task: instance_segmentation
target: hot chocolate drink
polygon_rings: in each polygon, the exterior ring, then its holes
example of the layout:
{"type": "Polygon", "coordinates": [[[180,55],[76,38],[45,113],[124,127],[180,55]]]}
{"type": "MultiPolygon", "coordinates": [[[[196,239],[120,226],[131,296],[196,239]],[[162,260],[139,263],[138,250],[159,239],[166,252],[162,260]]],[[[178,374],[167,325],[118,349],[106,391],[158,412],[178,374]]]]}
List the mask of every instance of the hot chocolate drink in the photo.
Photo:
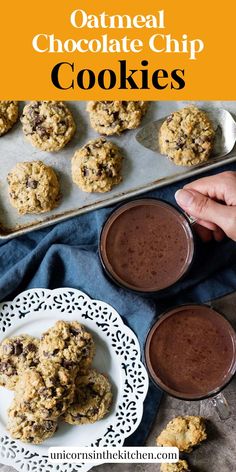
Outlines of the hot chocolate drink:
{"type": "Polygon", "coordinates": [[[221,315],[211,308],[204,305],[190,305],[176,308],[161,317],[151,330],[147,340],[145,352],[147,365],[154,381],[171,395],[184,399],[200,399],[214,394],[219,391],[228,383],[236,369],[236,334],[228,321],[221,315]]]}
{"type": "Polygon", "coordinates": [[[100,248],[100,253],[103,264],[109,275],[121,285],[134,290],[144,292],[155,292],[166,288],[177,282],[187,271],[192,261],[194,250],[194,245],[192,231],[186,218],[172,206],[162,201],[154,199],[141,199],[124,204],[110,216],[105,224],[101,235],[100,248]]]}

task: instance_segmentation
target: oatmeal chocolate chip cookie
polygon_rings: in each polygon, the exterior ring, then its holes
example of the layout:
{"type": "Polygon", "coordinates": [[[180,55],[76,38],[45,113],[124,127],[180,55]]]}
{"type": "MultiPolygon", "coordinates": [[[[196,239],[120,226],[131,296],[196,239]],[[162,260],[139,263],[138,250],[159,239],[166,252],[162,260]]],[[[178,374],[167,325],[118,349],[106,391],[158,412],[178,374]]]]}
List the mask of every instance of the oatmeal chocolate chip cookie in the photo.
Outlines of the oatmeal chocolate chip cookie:
{"type": "Polygon", "coordinates": [[[161,446],[170,447],[176,447],[182,452],[190,452],[194,447],[207,438],[206,430],[204,420],[201,416],[178,416],[169,422],[166,427],[157,438],[157,445],[161,446]]]}
{"type": "Polygon", "coordinates": [[[87,107],[87,111],[89,112],[91,125],[99,134],[109,135],[120,134],[126,130],[133,129],[138,127],[147,109],[147,102],[141,101],[89,101],[87,107]]]}
{"type": "Polygon", "coordinates": [[[160,153],[166,155],[177,165],[189,166],[196,165],[208,160],[208,159],[213,148],[215,133],[211,123],[204,112],[195,107],[191,106],[175,112],[170,115],[161,126],[159,136],[160,153]]]}
{"type": "Polygon", "coordinates": [[[8,132],[16,122],[18,118],[18,112],[19,114],[18,106],[18,102],[16,101],[0,101],[0,136],[1,136],[8,132]]]}
{"type": "Polygon", "coordinates": [[[95,352],[95,345],[91,334],[87,331],[83,325],[75,321],[69,322],[59,321],[43,335],[40,342],[39,351],[40,367],[42,371],[46,375],[48,367],[48,364],[60,365],[70,371],[86,370],[91,365],[95,352]]]}
{"type": "Polygon", "coordinates": [[[107,378],[103,375],[94,370],[89,370],[87,374],[83,376],[79,375],[76,380],[76,388],[74,401],[68,409],[63,418],[66,423],[78,425],[92,423],[93,423],[103,418],[109,410],[112,402],[112,397],[111,386],[107,378]]]}
{"type": "Polygon", "coordinates": [[[63,102],[51,101],[33,101],[25,106],[21,119],[24,134],[27,140],[34,146],[44,151],[51,152],[55,152],[61,150],[71,139],[75,133],[76,127],[73,117],[69,109],[63,102]]]}
{"type": "Polygon", "coordinates": [[[120,174],[123,157],[120,150],[114,143],[107,141],[103,138],[98,138],[98,139],[90,141],[75,153],[72,160],[72,176],[73,182],[79,186],[84,192],[106,192],[111,190],[113,186],[118,184],[123,180],[120,174]]]}
{"type": "Polygon", "coordinates": [[[4,339],[0,346],[0,385],[12,390],[14,390],[19,378],[19,374],[29,367],[35,367],[38,363],[38,352],[39,340],[33,337],[26,335],[20,335],[4,339]]]}
{"type": "Polygon", "coordinates": [[[47,439],[53,436],[57,429],[57,422],[49,419],[45,419],[35,418],[31,415],[21,410],[21,408],[18,403],[14,400],[8,411],[8,423],[7,428],[9,432],[12,437],[19,440],[23,442],[35,444],[40,444],[47,439]]]}
{"type": "Polygon", "coordinates": [[[21,411],[26,414],[40,420],[50,419],[51,420],[55,420],[66,411],[73,400],[74,396],[74,388],[75,377],[72,372],[70,372],[62,367],[49,365],[47,372],[42,373],[39,369],[35,368],[25,370],[21,375],[15,389],[15,399],[21,411]]]}
{"type": "Polygon", "coordinates": [[[60,189],[58,180],[56,175],[52,168],[39,161],[32,161],[30,162],[23,162],[19,163],[12,169],[8,175],[7,180],[9,187],[9,195],[12,206],[16,208],[21,215],[29,213],[43,213],[51,210],[57,206],[60,196],[60,189]]]}
{"type": "Polygon", "coordinates": [[[165,463],[161,464],[160,471],[163,472],[191,472],[187,463],[185,460],[181,460],[176,463],[169,463],[171,464],[165,463]]]}

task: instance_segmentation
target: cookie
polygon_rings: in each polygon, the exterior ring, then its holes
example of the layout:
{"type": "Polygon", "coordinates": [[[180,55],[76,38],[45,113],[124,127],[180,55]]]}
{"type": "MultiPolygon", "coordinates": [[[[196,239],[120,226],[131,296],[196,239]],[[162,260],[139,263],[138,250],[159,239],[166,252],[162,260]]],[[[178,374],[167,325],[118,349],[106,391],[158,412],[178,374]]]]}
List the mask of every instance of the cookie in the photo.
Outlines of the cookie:
{"type": "Polygon", "coordinates": [[[21,119],[23,127],[23,132],[27,140],[34,146],[42,151],[53,152],[61,150],[71,139],[75,133],[76,127],[73,117],[69,109],[63,102],[51,101],[32,101],[24,107],[23,113],[21,119]]]}
{"type": "Polygon", "coordinates": [[[24,334],[22,335],[16,336],[4,339],[0,346],[0,385],[5,387],[11,390],[14,390],[18,381],[20,374],[26,369],[30,367],[35,367],[38,363],[38,350],[39,340],[33,337],[24,334]]]}
{"type": "Polygon", "coordinates": [[[50,211],[57,206],[60,196],[60,189],[58,179],[53,169],[40,161],[33,161],[29,162],[20,162],[12,169],[8,175],[7,180],[9,187],[10,204],[17,209],[19,214],[23,215],[29,213],[41,213],[50,211]]]}
{"type": "Polygon", "coordinates": [[[89,370],[87,374],[83,376],[79,375],[76,380],[76,386],[74,402],[71,405],[63,417],[64,421],[70,424],[79,425],[93,423],[103,418],[109,410],[112,402],[112,397],[111,386],[107,378],[103,375],[94,370],[89,370]]]}
{"type": "Polygon", "coordinates": [[[19,112],[18,107],[18,102],[16,101],[0,101],[0,136],[1,136],[8,132],[16,122],[17,121],[19,112]]]}
{"type": "Polygon", "coordinates": [[[113,186],[118,184],[122,181],[121,172],[122,162],[123,158],[120,150],[114,143],[107,141],[103,138],[98,138],[98,139],[90,141],[75,153],[72,160],[72,176],[73,182],[86,192],[106,192],[111,190],[113,186]]]}
{"type": "Polygon", "coordinates": [[[200,443],[207,438],[206,430],[204,420],[201,416],[178,416],[169,422],[166,427],[157,438],[157,445],[161,446],[170,447],[176,447],[182,452],[191,452],[194,446],[196,446],[200,443]]]}
{"type": "Polygon", "coordinates": [[[141,101],[89,101],[87,107],[87,111],[89,112],[91,125],[99,134],[110,135],[120,134],[126,130],[133,129],[138,127],[147,109],[147,102],[141,101]]]}
{"type": "Polygon", "coordinates": [[[15,389],[15,399],[21,411],[27,415],[39,420],[44,420],[46,419],[55,420],[67,410],[74,397],[74,387],[75,375],[62,367],[47,365],[48,369],[44,371],[44,375],[39,369],[35,368],[25,370],[21,375],[15,389]]]}
{"type": "Polygon", "coordinates": [[[187,463],[185,460],[181,460],[176,463],[169,463],[171,464],[165,463],[161,464],[160,471],[161,472],[191,472],[187,463]]]}
{"type": "Polygon", "coordinates": [[[48,364],[58,365],[72,371],[85,370],[91,365],[95,352],[95,345],[91,334],[87,331],[83,325],[75,321],[69,322],[59,321],[43,335],[40,342],[39,349],[40,368],[45,375],[45,369],[48,370],[48,364]]]}
{"type": "Polygon", "coordinates": [[[26,443],[40,444],[47,439],[53,436],[57,429],[57,422],[50,420],[36,419],[30,415],[22,411],[18,403],[14,400],[8,411],[8,421],[7,428],[9,432],[12,437],[26,443]]]}
{"type": "Polygon", "coordinates": [[[187,107],[173,113],[165,120],[160,129],[159,136],[159,144],[161,153],[168,156],[176,165],[191,166],[199,164],[208,160],[213,148],[215,133],[211,123],[206,114],[206,113],[193,106],[187,107]]]}

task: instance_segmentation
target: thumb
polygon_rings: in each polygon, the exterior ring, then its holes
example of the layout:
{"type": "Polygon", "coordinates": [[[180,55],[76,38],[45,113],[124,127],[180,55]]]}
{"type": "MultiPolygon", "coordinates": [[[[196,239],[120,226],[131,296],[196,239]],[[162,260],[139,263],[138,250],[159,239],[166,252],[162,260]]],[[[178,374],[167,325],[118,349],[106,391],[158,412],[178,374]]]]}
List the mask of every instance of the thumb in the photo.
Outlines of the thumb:
{"type": "Polygon", "coordinates": [[[206,196],[194,190],[181,189],[176,192],[175,196],[176,200],[180,207],[184,209],[187,213],[196,218],[200,220],[208,221],[215,224],[221,228],[228,236],[235,240],[236,238],[236,207],[228,207],[225,205],[218,203],[206,196]]]}

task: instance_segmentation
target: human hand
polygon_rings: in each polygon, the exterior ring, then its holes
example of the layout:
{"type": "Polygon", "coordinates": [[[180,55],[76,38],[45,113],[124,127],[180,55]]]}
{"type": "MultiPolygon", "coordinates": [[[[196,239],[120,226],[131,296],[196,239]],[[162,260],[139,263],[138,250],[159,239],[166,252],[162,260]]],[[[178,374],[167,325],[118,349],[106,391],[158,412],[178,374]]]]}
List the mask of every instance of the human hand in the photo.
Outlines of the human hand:
{"type": "Polygon", "coordinates": [[[227,171],[213,176],[201,178],[188,184],[176,192],[175,197],[178,204],[187,214],[197,219],[196,229],[200,236],[204,241],[208,241],[214,237],[218,242],[226,235],[236,242],[236,172],[227,171]]]}

